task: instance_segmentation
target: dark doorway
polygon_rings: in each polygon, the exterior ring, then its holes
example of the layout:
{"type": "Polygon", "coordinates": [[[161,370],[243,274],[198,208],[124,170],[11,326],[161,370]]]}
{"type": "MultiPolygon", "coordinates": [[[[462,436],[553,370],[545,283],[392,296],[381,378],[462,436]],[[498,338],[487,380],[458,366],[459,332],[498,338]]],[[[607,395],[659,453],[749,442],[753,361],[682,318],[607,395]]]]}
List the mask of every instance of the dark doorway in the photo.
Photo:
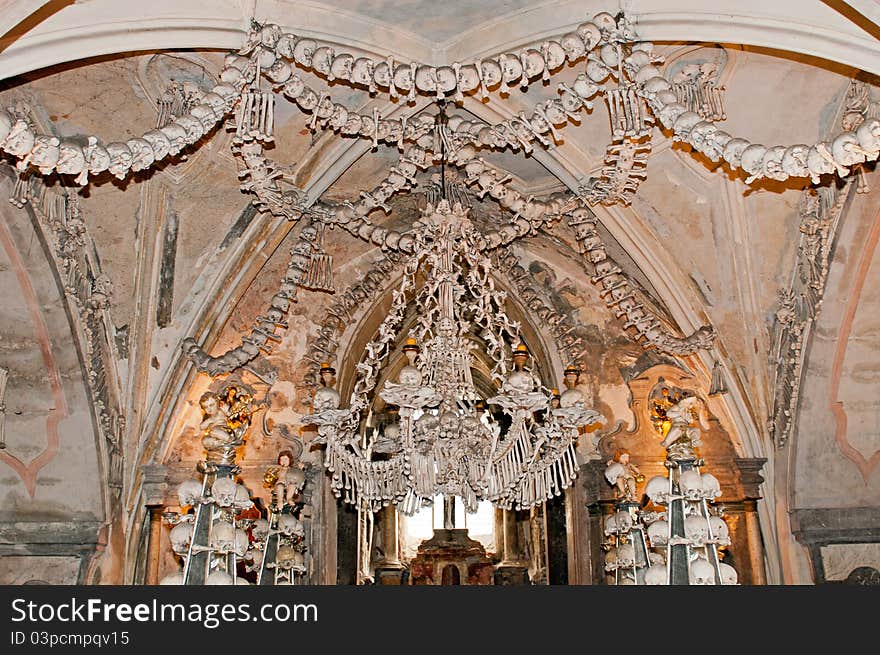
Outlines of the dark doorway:
{"type": "Polygon", "coordinates": [[[461,585],[460,574],[458,567],[453,564],[449,564],[444,567],[442,571],[441,584],[444,585],[461,585]]]}

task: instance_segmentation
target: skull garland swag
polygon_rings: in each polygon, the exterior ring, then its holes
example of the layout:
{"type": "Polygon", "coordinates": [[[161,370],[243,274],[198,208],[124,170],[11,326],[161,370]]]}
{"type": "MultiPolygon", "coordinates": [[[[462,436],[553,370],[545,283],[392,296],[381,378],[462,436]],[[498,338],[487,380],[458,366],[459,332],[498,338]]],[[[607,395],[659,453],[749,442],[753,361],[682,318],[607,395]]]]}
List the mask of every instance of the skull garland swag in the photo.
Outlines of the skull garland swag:
{"type": "Polygon", "coordinates": [[[489,256],[483,252],[485,243],[459,204],[452,208],[442,199],[436,209],[429,205],[415,227],[413,255],[407,261],[400,287],[393,292],[393,303],[375,338],[366,345],[348,408],[340,408],[340,395],[326,384],[315,393],[314,410],[303,422],[318,426],[318,442],[326,444],[325,465],[332,474],[335,494],[350,503],[376,510],[393,502],[406,514],[412,514],[440,493],[461,497],[467,511],[475,512],[479,500],[488,500],[500,508],[526,509],[561,493],[573,480],[578,469],[575,446],[580,427],[600,422],[602,416],[586,407],[576,388],[566,392],[566,402],[551,410],[552,394],[526,365],[529,353],[520,339],[519,324],[510,320],[504,309],[506,293],[494,287],[489,256]],[[400,424],[386,426],[382,434],[367,434],[364,420],[377,393],[385,401],[399,408],[400,424]],[[500,391],[489,398],[482,397],[472,379],[476,348],[482,348],[493,364],[489,375],[500,391]],[[406,362],[394,382],[389,379],[379,388],[380,374],[402,341],[406,362]],[[489,407],[498,406],[511,419],[507,430],[488,412],[489,407]],[[415,310],[416,323],[407,335],[402,332],[408,306],[415,310]]]}

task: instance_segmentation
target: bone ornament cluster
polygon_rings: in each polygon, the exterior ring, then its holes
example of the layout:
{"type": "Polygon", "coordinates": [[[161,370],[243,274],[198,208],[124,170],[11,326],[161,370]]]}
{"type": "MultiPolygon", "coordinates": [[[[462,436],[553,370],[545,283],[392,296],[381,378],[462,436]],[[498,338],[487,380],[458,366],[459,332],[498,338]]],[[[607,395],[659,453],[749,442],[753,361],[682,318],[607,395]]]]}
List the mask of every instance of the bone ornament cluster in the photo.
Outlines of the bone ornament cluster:
{"type": "Polygon", "coordinates": [[[590,179],[587,184],[579,188],[579,194],[589,205],[604,204],[602,205],[629,204],[639,185],[647,175],[647,162],[651,147],[650,141],[638,141],[625,138],[618,142],[610,144],[606,150],[605,164],[599,177],[590,179]]]}
{"type": "Polygon", "coordinates": [[[431,95],[439,99],[452,98],[460,102],[467,93],[480,93],[485,98],[492,89],[506,94],[514,86],[526,88],[534,80],[546,81],[550,75],[565,65],[587,59],[596,63],[596,69],[608,68],[609,46],[634,39],[636,35],[625,19],[618,21],[609,13],[601,12],[569,33],[524,48],[518,52],[510,52],[464,64],[458,63],[437,67],[415,62],[396,62],[392,55],[382,60],[338,50],[331,44],[285,32],[276,24],[255,25],[239,55],[258,63],[262,73],[276,85],[285,84],[294,74],[294,67],[299,66],[318,73],[330,81],[339,81],[368,89],[372,93],[382,90],[392,98],[404,97],[411,102],[418,94],[431,95]]]}
{"type": "Polygon", "coordinates": [[[399,252],[388,252],[380,259],[356,282],[339,295],[338,299],[327,309],[325,318],[318,328],[317,333],[308,339],[307,352],[303,359],[311,364],[310,370],[303,380],[304,384],[311,387],[318,386],[320,366],[325,362],[334,362],[339,337],[360,309],[366,307],[371,299],[376,299],[394,271],[399,268],[401,257],[399,252]]]}
{"type": "Polygon", "coordinates": [[[570,315],[561,314],[544,303],[531,283],[531,276],[518,262],[516,255],[509,249],[496,249],[491,256],[492,264],[511,280],[519,296],[533,313],[541,319],[542,323],[552,334],[563,361],[578,362],[583,358],[585,345],[582,338],[577,333],[578,325],[570,315]]]}
{"type": "Polygon", "coordinates": [[[843,178],[850,173],[850,168],[863,162],[876,160],[880,154],[880,119],[868,118],[855,131],[845,131],[833,138],[811,145],[802,144],[767,146],[734,136],[718,128],[712,120],[705,120],[697,113],[689,110],[679,101],[670,83],[654,65],[646,64],[635,75],[641,86],[641,95],[645,97],[660,122],[673,133],[674,140],[688,143],[715,163],[724,160],[732,170],[742,170],[749,175],[745,181],[748,185],[761,178],[783,181],[791,177],[808,177],[817,185],[824,174],[835,174],[843,178]]]}
{"type": "Polygon", "coordinates": [[[601,236],[597,230],[598,218],[587,207],[582,207],[567,214],[567,222],[573,230],[587,260],[594,267],[595,273],[590,280],[601,287],[600,296],[618,318],[626,318],[623,329],[634,328],[644,348],[654,347],[663,352],[680,356],[689,356],[698,350],[711,348],[716,334],[711,326],[703,326],[687,337],[677,337],[669,333],[662,323],[641,304],[622,269],[609,257],[601,236]]]}
{"type": "Polygon", "coordinates": [[[286,319],[292,302],[296,300],[298,285],[308,267],[310,255],[317,246],[317,231],[313,225],[307,225],[302,228],[299,239],[291,251],[291,256],[278,290],[272,297],[269,308],[255,320],[248,335],[243,337],[240,345],[218,356],[211,356],[201,348],[193,338],[187,338],[182,341],[182,348],[186,357],[192,361],[198,370],[207,373],[213,377],[236,370],[256,358],[262,351],[270,355],[275,345],[281,340],[281,334],[276,332],[277,329],[286,330],[288,326],[286,319]]]}
{"type": "Polygon", "coordinates": [[[30,121],[23,115],[13,110],[0,109],[0,150],[17,159],[16,166],[21,171],[34,169],[43,175],[55,174],[75,176],[76,185],[87,185],[89,177],[108,172],[121,181],[131,173],[150,169],[156,163],[175,156],[210,132],[230,111],[239,98],[240,88],[226,83],[221,83],[200,97],[189,113],[176,117],[166,126],[145,132],[142,136],[122,141],[106,143],[95,136],[80,137],[76,139],[60,138],[53,135],[37,134],[30,121]]]}

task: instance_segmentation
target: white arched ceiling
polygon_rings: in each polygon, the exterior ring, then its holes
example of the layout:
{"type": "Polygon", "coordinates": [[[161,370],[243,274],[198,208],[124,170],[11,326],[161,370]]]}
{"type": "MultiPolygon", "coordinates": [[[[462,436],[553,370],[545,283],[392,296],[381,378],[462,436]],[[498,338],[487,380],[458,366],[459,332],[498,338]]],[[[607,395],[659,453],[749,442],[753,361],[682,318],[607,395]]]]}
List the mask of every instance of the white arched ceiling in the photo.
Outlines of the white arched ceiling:
{"type": "MultiPolygon", "coordinates": [[[[392,6],[381,20],[341,8],[338,3],[299,2],[276,0],[153,0],[149,17],[144,17],[138,4],[113,0],[93,0],[83,3],[9,1],[0,26],[6,36],[0,40],[1,79],[52,65],[101,55],[142,50],[186,48],[237,48],[254,14],[261,21],[271,20],[294,31],[374,52],[435,64],[473,59],[568,30],[599,11],[615,12],[622,9],[633,18],[643,39],[657,41],[692,41],[745,44],[811,55],[880,75],[880,55],[875,36],[826,2],[795,0],[717,0],[711,4],[701,0],[635,0],[608,2],[567,0],[542,2],[461,29],[456,36],[440,44],[406,26],[406,11],[392,6]]],[[[877,12],[867,0],[851,4],[875,20],[877,12]]],[[[866,20],[868,30],[875,26],[866,20]]]]}

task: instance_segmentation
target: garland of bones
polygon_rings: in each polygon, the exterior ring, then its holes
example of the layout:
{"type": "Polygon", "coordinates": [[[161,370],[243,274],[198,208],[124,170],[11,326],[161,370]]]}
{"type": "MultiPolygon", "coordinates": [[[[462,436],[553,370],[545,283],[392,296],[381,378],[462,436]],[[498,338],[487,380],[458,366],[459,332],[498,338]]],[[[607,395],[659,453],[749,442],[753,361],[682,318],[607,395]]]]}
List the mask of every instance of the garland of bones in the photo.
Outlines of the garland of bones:
{"type": "Polygon", "coordinates": [[[244,163],[242,189],[253,194],[258,208],[292,220],[307,217],[279,289],[240,346],[214,358],[190,338],[183,340],[184,351],[199,369],[214,376],[237,369],[277,343],[298,286],[309,286],[304,276],[311,256],[319,251],[322,228],[335,225],[386,250],[413,253],[419,234],[397,232],[371,224],[367,216],[398,192],[412,187],[416,173],[439,160],[439,139],[443,139],[452,164],[464,168],[468,179],[514,215],[512,221],[478,241],[482,250],[493,250],[564,216],[576,234],[586,259],[596,268],[592,283],[601,284],[603,298],[647,346],[680,356],[711,347],[715,331],[706,325],[684,339],[673,335],[638,303],[623,272],[607,255],[589,204],[627,202],[644,176],[649,144],[645,140],[654,116],[676,141],[686,142],[715,162],[723,160],[732,171],[745,170],[747,184],[764,177],[780,181],[792,177],[808,177],[816,184],[824,174],[848,175],[851,167],[880,157],[880,119],[867,119],[858,129],[815,144],[767,147],[724,132],[679,101],[680,95],[656,65],[661,63],[649,42],[639,42],[626,17],[603,12],[566,34],[522,50],[465,64],[437,67],[356,56],[311,39],[284,33],[278,25],[254,23],[243,49],[226,57],[219,83],[201,97],[189,112],[137,138],[102,145],[98,137],[88,136],[85,147],[72,140],[36,133],[23,112],[0,109],[0,150],[15,159],[18,170],[74,177],[75,184],[86,185],[89,177],[108,173],[121,180],[133,172],[143,171],[193,145],[235,111],[233,150],[244,163]],[[263,75],[304,110],[312,112],[311,126],[395,145],[403,154],[382,184],[355,203],[306,205],[297,191],[282,191],[276,180],[284,174],[263,153],[262,142],[272,141],[274,95],[258,88],[263,75]],[[608,149],[603,173],[573,195],[556,193],[545,199],[526,198],[504,185],[507,179],[476,156],[481,149],[532,149],[534,140],[547,149],[557,141],[557,130],[604,93],[607,98],[615,141],[608,149]],[[560,98],[543,101],[532,110],[492,126],[452,116],[439,130],[431,116],[394,120],[356,113],[307,87],[290,62],[334,80],[413,101],[419,93],[461,102],[465,93],[507,92],[517,83],[523,87],[564,67],[586,59],[585,69],[570,86],[558,84],[560,98]],[[603,88],[610,79],[617,82],[616,89],[603,88]]]}

